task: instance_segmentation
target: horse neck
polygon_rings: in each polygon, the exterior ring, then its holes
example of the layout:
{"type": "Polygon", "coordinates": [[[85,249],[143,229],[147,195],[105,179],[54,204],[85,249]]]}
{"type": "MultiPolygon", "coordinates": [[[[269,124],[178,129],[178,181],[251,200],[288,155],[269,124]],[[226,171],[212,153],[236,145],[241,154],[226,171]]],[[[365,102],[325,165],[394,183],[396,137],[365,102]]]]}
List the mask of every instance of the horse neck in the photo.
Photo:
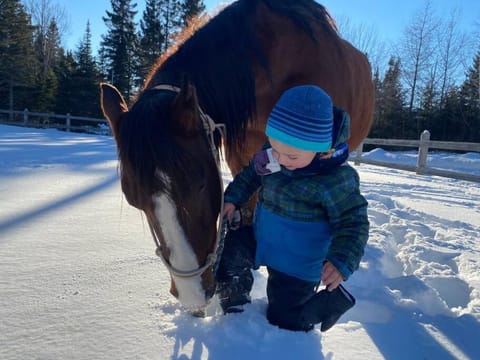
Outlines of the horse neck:
{"type": "Polygon", "coordinates": [[[254,117],[256,104],[255,97],[255,82],[251,63],[244,53],[243,60],[232,64],[231,57],[241,57],[223,53],[217,49],[213,51],[191,56],[189,52],[178,52],[172,55],[164,65],[159,70],[152,79],[149,86],[153,86],[162,83],[169,83],[181,87],[182,83],[187,81],[195,86],[200,108],[212,118],[215,123],[224,123],[227,130],[227,146],[243,138],[248,121],[254,117]],[[190,66],[192,57],[205,66],[190,66]]]}

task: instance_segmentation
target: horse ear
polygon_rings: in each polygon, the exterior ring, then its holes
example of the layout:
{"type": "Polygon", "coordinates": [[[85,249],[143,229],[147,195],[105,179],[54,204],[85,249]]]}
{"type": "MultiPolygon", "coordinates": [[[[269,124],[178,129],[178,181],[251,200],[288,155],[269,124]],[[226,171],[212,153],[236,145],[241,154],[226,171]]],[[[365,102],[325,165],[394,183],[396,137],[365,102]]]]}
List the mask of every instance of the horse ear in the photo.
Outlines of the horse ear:
{"type": "Polygon", "coordinates": [[[198,100],[195,87],[190,84],[185,84],[177,95],[172,105],[173,118],[175,119],[175,129],[182,135],[191,135],[198,130],[197,112],[198,100]]]}
{"type": "Polygon", "coordinates": [[[101,106],[103,113],[107,120],[112,130],[113,135],[117,139],[119,127],[120,119],[122,114],[128,111],[128,107],[123,97],[117,89],[112,85],[105,83],[100,83],[101,91],[101,106]]]}

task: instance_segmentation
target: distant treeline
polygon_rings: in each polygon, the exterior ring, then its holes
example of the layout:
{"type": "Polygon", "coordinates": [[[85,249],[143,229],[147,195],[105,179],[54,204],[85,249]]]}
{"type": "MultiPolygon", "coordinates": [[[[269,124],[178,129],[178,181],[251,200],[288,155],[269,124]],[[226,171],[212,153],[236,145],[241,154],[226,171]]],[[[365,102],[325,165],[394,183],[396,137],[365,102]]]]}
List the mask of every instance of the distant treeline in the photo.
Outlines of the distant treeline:
{"type": "MultiPolygon", "coordinates": [[[[103,20],[107,26],[107,33],[103,35],[97,53],[93,54],[90,24],[86,24],[84,36],[73,51],[61,47],[61,34],[66,30],[65,11],[48,0],[2,0],[0,8],[0,98],[0,109],[15,109],[93,117],[101,117],[98,82],[105,81],[112,83],[128,98],[132,98],[141,86],[151,66],[174,42],[175,37],[193,16],[204,14],[205,6],[202,0],[147,0],[139,22],[135,22],[137,2],[130,0],[111,0],[111,8],[105,12],[103,20]]],[[[459,33],[455,26],[455,16],[446,21],[433,21],[431,6],[427,3],[414,17],[405,32],[405,40],[390,53],[378,47],[379,41],[365,41],[372,36],[367,30],[341,31],[342,35],[367,54],[372,64],[372,75],[376,90],[376,104],[374,124],[369,137],[416,139],[424,129],[430,129],[432,140],[480,142],[480,49],[471,36],[459,33]],[[465,54],[460,50],[476,48],[462,78],[458,77],[460,58],[465,62],[465,54]],[[384,71],[380,70],[379,62],[388,63],[384,71]]]]}

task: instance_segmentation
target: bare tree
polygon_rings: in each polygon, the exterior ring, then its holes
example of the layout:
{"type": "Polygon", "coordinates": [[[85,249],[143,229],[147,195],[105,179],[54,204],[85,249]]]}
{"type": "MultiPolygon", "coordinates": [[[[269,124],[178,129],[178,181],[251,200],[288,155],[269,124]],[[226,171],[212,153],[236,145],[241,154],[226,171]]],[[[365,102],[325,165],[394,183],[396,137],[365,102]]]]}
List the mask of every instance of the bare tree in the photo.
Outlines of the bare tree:
{"type": "Polygon", "coordinates": [[[477,48],[480,48],[480,20],[476,20],[474,23],[474,33],[475,42],[474,46],[477,48]]]}
{"type": "Polygon", "coordinates": [[[40,59],[43,64],[43,70],[44,72],[51,66],[54,59],[52,47],[60,45],[52,43],[51,38],[52,28],[56,28],[56,32],[60,38],[61,42],[61,34],[65,34],[69,26],[69,22],[67,13],[65,7],[62,6],[49,0],[25,0],[27,12],[31,15],[32,22],[35,27],[35,38],[37,45],[37,49],[40,53],[40,59]]]}
{"type": "Polygon", "coordinates": [[[376,28],[372,24],[362,23],[358,25],[353,25],[347,17],[339,16],[336,20],[337,26],[342,37],[351,43],[361,51],[367,55],[373,71],[377,70],[382,74],[386,71],[388,59],[385,58],[386,50],[387,47],[385,41],[381,39],[376,28]]]}
{"type": "Polygon", "coordinates": [[[440,106],[443,106],[448,92],[460,78],[460,74],[467,68],[464,62],[466,58],[470,59],[471,57],[469,53],[472,48],[472,43],[473,37],[470,37],[460,30],[459,26],[461,15],[461,11],[457,8],[453,8],[447,21],[442,23],[436,35],[436,45],[439,70],[436,81],[438,85],[437,90],[439,97],[440,106]]]}
{"type": "Polygon", "coordinates": [[[33,24],[37,27],[41,33],[46,35],[49,27],[52,22],[56,23],[58,29],[60,33],[65,33],[69,26],[69,19],[65,7],[61,6],[57,3],[50,0],[24,0],[25,5],[28,12],[31,16],[33,24]]]}
{"type": "Polygon", "coordinates": [[[408,109],[411,114],[414,106],[418,104],[419,93],[423,84],[431,78],[431,69],[435,61],[435,35],[439,25],[439,21],[437,20],[431,5],[430,0],[426,0],[423,6],[415,15],[407,27],[402,40],[399,46],[399,56],[402,60],[402,73],[404,81],[409,93],[408,109]]]}

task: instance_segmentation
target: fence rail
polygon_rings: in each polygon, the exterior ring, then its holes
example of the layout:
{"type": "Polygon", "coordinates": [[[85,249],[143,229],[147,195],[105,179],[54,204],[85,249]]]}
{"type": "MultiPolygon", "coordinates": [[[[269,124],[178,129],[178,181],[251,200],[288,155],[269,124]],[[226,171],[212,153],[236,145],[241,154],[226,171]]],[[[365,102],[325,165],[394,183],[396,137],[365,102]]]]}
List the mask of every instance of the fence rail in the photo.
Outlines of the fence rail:
{"type": "Polygon", "coordinates": [[[356,154],[349,159],[356,165],[362,163],[374,165],[415,172],[420,175],[436,175],[451,178],[476,182],[480,182],[480,175],[469,174],[433,168],[427,166],[428,152],[430,148],[446,150],[450,150],[472,152],[480,152],[480,143],[432,141],[431,142],[429,130],[426,130],[421,133],[420,140],[381,139],[371,138],[365,139],[363,143],[356,149],[356,154]],[[363,144],[391,146],[409,147],[418,148],[417,164],[415,166],[411,165],[393,163],[363,158],[363,144]]]}
{"type": "MultiPolygon", "coordinates": [[[[436,175],[451,178],[476,182],[480,182],[480,175],[476,175],[432,168],[427,166],[427,162],[428,152],[430,148],[438,149],[471,152],[480,152],[480,143],[431,141],[429,132],[426,129],[421,135],[419,140],[384,139],[372,138],[368,138],[356,149],[356,153],[349,158],[356,166],[362,163],[402,170],[411,171],[421,175],[436,175]],[[364,144],[375,145],[407,147],[418,148],[417,164],[415,166],[367,159],[362,156],[364,144]]],[[[54,128],[60,128],[68,131],[72,130],[89,131],[85,127],[85,122],[97,125],[107,125],[106,119],[74,116],[69,114],[65,115],[60,115],[30,112],[26,109],[23,111],[0,110],[0,123],[7,124],[24,126],[54,128]],[[62,120],[61,124],[54,120],[62,120]],[[79,126],[79,122],[84,124],[79,126]]],[[[109,129],[105,130],[109,133],[109,129]]]]}
{"type": "Polygon", "coordinates": [[[94,126],[103,125],[107,126],[107,123],[105,119],[87,117],[73,116],[69,114],[63,115],[44,113],[31,112],[26,109],[22,111],[8,110],[0,110],[0,123],[4,124],[21,126],[63,129],[67,131],[77,130],[78,131],[88,131],[88,126],[94,126]]]}

